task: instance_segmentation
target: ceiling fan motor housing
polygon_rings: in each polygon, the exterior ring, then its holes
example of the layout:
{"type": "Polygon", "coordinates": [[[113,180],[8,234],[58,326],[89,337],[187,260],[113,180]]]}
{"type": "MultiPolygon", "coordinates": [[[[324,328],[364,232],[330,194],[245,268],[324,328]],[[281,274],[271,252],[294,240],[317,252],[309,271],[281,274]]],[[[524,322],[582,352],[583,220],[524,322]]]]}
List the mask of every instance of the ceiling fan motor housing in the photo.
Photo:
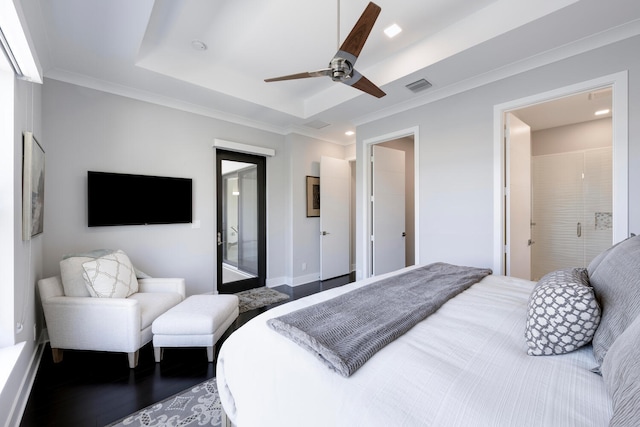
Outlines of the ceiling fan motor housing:
{"type": "Polygon", "coordinates": [[[353,71],[353,65],[347,59],[335,56],[331,61],[329,65],[331,69],[331,77],[333,81],[341,82],[350,78],[351,78],[353,71]]]}

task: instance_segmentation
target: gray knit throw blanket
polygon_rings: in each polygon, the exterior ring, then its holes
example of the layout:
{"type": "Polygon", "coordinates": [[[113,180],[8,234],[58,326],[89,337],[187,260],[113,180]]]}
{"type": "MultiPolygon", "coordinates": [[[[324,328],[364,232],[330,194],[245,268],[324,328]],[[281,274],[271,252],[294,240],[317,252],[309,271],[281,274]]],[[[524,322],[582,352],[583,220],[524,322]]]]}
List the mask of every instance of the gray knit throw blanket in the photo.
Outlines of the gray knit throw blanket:
{"type": "Polygon", "coordinates": [[[391,277],[370,284],[328,300],[267,321],[268,326],[311,352],[330,368],[345,377],[349,377],[379,350],[406,332],[415,325],[436,311],[447,301],[491,273],[490,269],[458,266],[444,263],[435,263],[391,277]]]}

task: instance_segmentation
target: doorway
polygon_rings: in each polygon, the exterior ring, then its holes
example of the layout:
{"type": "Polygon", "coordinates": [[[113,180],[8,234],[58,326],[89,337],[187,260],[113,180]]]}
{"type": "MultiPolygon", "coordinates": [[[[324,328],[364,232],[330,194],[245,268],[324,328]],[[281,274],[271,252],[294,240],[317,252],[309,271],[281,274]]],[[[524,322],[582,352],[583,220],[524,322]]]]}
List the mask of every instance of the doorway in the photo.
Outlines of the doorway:
{"type": "Polygon", "coordinates": [[[253,288],[264,286],[266,275],[266,162],[264,157],[249,154],[217,149],[216,153],[217,189],[217,230],[216,234],[218,293],[234,293],[253,288]]]}
{"type": "MultiPolygon", "coordinates": [[[[500,157],[503,163],[498,177],[501,195],[497,199],[501,205],[497,213],[502,212],[499,229],[496,229],[496,236],[500,235],[500,243],[496,242],[496,254],[494,270],[509,275],[530,269],[526,279],[536,280],[549,269],[585,266],[600,251],[625,238],[628,232],[627,161],[627,133],[626,72],[591,81],[495,107],[495,112],[500,116],[500,157]],[[528,124],[536,122],[526,113],[538,113],[554,103],[572,102],[571,97],[582,97],[589,100],[588,108],[592,108],[591,115],[595,114],[596,106],[608,94],[612,115],[609,124],[609,155],[606,148],[566,145],[572,139],[563,134],[560,143],[556,141],[541,148],[529,149],[531,171],[528,176],[531,207],[525,216],[513,209],[514,182],[518,181],[510,148],[507,119],[512,112],[528,124]],[[581,216],[567,222],[566,230],[545,232],[550,223],[560,224],[569,210],[561,207],[567,198],[575,199],[571,209],[581,216]],[[574,183],[573,190],[554,202],[552,198],[560,193],[561,181],[570,169],[575,169],[565,181],[574,183]],[[518,253],[522,254],[527,245],[532,255],[526,258],[531,265],[522,268],[517,263],[518,253]],[[578,197],[578,190],[596,185],[600,188],[596,196],[578,197]],[[581,248],[576,256],[568,257],[570,241],[573,246],[581,248]],[[528,242],[517,240],[514,231],[520,229],[522,236],[528,236],[528,242]],[[554,261],[543,265],[545,257],[554,261]],[[537,177],[537,183],[532,186],[530,182],[537,177]],[[558,256],[548,257],[555,250],[558,256]],[[568,237],[557,242],[559,236],[568,237]],[[588,238],[595,244],[587,243],[588,238]],[[564,260],[561,265],[555,262],[564,260]]],[[[587,121],[559,122],[549,133],[561,134],[560,129],[574,132],[587,121]]],[[[550,115],[556,120],[574,111],[565,105],[550,115]]]]}
{"type": "Polygon", "coordinates": [[[363,264],[365,278],[382,274],[415,264],[419,258],[417,241],[418,229],[418,185],[419,179],[416,164],[418,157],[418,128],[413,128],[364,141],[364,157],[365,161],[364,194],[367,219],[363,245],[365,257],[363,264]]]}

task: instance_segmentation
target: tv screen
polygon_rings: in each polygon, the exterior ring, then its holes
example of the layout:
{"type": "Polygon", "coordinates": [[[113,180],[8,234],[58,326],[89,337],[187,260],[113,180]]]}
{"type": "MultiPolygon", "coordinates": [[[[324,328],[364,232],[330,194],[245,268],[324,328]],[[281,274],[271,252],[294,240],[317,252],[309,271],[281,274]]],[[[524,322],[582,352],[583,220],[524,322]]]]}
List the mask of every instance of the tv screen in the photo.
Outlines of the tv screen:
{"type": "Polygon", "coordinates": [[[192,179],[88,171],[88,227],[105,226],[155,224],[192,223],[192,179]]]}

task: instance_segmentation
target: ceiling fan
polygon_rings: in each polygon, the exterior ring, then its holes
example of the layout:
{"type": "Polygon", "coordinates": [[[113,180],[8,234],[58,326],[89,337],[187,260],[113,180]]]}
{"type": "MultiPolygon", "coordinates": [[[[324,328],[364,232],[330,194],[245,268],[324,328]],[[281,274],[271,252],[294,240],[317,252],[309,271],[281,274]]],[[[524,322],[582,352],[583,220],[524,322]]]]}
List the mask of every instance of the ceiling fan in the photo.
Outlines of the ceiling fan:
{"type": "Polygon", "coordinates": [[[369,80],[358,72],[354,67],[356,61],[370,33],[381,10],[380,6],[370,2],[341,46],[329,63],[329,67],[315,71],[305,72],[273,78],[265,79],[265,82],[269,82],[327,76],[331,77],[333,81],[340,82],[353,87],[376,97],[381,98],[387,94],[369,80]]]}

